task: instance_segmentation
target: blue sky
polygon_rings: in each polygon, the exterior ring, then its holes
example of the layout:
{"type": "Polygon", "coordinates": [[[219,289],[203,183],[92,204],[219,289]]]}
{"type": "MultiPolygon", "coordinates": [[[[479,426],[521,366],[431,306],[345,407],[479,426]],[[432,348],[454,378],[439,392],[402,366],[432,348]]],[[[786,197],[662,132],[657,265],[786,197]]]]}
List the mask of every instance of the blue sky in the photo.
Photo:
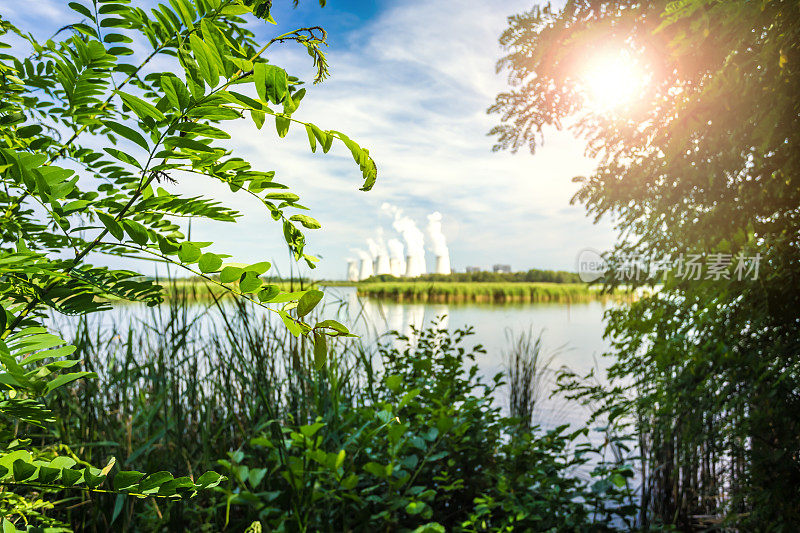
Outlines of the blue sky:
{"type": "MultiPolygon", "coordinates": [[[[544,268],[573,270],[576,256],[583,247],[607,248],[614,238],[609,224],[594,225],[581,206],[568,204],[577,187],[570,178],[590,173],[596,164],[583,156],[583,144],[568,132],[545,131],[545,145],[535,154],[491,153],[492,139],[485,134],[498,119],[485,113],[497,93],[506,87],[505,75],[495,73],[495,64],[502,52],[496,42],[508,16],[529,8],[531,1],[505,0],[415,0],[370,2],[330,0],[324,10],[313,0],[304,0],[295,11],[288,1],[276,0],[273,13],[279,25],[253,24],[253,29],[265,40],[279,32],[310,25],[322,25],[329,33],[332,78],[311,88],[296,116],[327,128],[345,132],[370,151],[379,166],[379,181],[370,193],[359,192],[360,174],[346,149],[338,148],[325,155],[310,153],[303,129],[294,129],[281,141],[268,123],[260,132],[244,121],[231,123],[231,148],[263,170],[276,170],[278,180],[290,186],[324,227],[308,234],[308,251],[323,258],[314,277],[343,278],[346,259],[382,226],[388,238],[394,236],[391,220],[380,208],[384,201],[398,207],[424,228],[428,213],[441,211],[454,269],[508,262],[513,269],[544,268]]],[[[180,181],[179,192],[210,195],[240,210],[244,216],[236,225],[193,222],[192,239],[215,241],[214,251],[233,254],[237,261],[273,260],[286,273],[288,263],[279,228],[258,205],[231,193],[227,189],[195,177],[180,181]]],[[[66,20],[66,0],[27,2],[0,0],[0,11],[19,26],[45,39],[66,20]]],[[[288,42],[273,49],[269,60],[308,81],[314,71],[306,52],[288,42]]],[[[130,266],[148,272],[153,266],[130,266]]]]}

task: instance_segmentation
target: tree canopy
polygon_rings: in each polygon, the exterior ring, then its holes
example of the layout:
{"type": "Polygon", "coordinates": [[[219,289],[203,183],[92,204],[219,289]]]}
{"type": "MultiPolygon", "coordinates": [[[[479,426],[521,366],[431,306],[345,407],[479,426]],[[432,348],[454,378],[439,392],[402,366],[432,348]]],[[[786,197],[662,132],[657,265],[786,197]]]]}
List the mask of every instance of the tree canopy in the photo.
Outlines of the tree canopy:
{"type": "Polygon", "coordinates": [[[562,10],[546,5],[512,17],[500,41],[508,52],[498,66],[510,72],[511,90],[499,95],[491,111],[500,114],[502,123],[492,130],[497,139],[496,149],[536,149],[548,127],[570,127],[587,141],[588,152],[600,162],[593,175],[577,178],[581,185],[576,197],[596,218],[609,217],[619,231],[619,240],[607,260],[617,267],[633,256],[655,261],[667,258],[671,266],[658,272],[646,268],[640,280],[609,275],[606,283],[645,285],[664,279],[663,288],[626,309],[611,313],[608,329],[618,361],[610,377],[635,382],[628,407],[649,444],[642,449],[648,481],[641,496],[655,518],[688,526],[693,516],[717,514],[743,526],[799,524],[800,428],[796,414],[800,408],[800,273],[800,112],[797,97],[800,92],[800,5],[793,1],[683,0],[674,2],[568,1],[562,10]],[[622,51],[647,74],[646,90],[611,111],[594,108],[581,69],[588,57],[606,50],[622,51]],[[681,267],[691,255],[718,260],[717,274],[688,279],[681,267]],[[737,260],[747,258],[751,263],[745,276],[736,274],[737,260]]]}
{"type": "MultiPolygon", "coordinates": [[[[196,479],[174,477],[168,473],[117,472],[112,461],[105,468],[83,465],[55,439],[43,438],[44,447],[33,446],[27,428],[47,425],[53,420],[45,399],[55,389],[93,374],[67,371],[78,363],[72,347],[42,327],[50,313],[78,315],[106,310],[115,299],[158,305],[163,287],[131,270],[110,268],[101,262],[108,256],[154,260],[179,266],[240,296],[277,313],[294,336],[313,336],[318,365],[325,365],[325,336],[350,335],[346,327],[335,321],[305,322],[323,295],[317,290],[287,293],[259,278],[272,267],[267,261],[250,264],[237,263],[211,243],[187,238],[176,221],[186,217],[200,217],[222,223],[234,223],[240,213],[210,197],[177,195],[172,186],[177,179],[211,180],[257,200],[273,220],[282,225],[284,239],[295,260],[305,260],[312,268],[317,259],[306,252],[305,230],[321,227],[272,169],[257,168],[220,143],[231,136],[225,129],[233,120],[250,119],[258,129],[273,121],[278,137],[285,137],[292,125],[303,130],[312,151],[328,152],[336,141],[349,150],[361,172],[363,191],[373,188],[378,171],[367,150],[340,132],[298,120],[294,115],[307,91],[302,81],[267,59],[271,48],[282,42],[302,47],[311,58],[317,84],[328,75],[323,28],[313,27],[278,32],[264,44],[256,39],[247,20],[273,24],[271,1],[175,0],[148,10],[126,0],[69,2],[71,13],[60,32],[43,42],[0,16],[0,318],[0,482],[15,489],[0,495],[3,516],[48,521],[38,512],[50,504],[38,497],[26,501],[22,487],[57,490],[75,486],[94,491],[113,473],[113,482],[103,489],[144,496],[177,497],[216,485],[221,477],[213,471],[196,479]]],[[[3,531],[14,530],[12,522],[5,520],[3,531]]]]}

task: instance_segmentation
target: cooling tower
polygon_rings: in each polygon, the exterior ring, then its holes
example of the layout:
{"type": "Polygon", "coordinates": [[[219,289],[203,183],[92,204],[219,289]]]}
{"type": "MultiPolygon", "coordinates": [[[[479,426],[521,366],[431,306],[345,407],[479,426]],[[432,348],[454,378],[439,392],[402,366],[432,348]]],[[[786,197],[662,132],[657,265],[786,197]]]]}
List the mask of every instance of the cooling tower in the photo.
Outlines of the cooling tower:
{"type": "Polygon", "coordinates": [[[376,275],[386,274],[390,274],[392,273],[390,265],[390,261],[387,255],[379,254],[374,262],[374,271],[376,275]]]}
{"type": "Polygon", "coordinates": [[[406,260],[406,270],[405,277],[416,277],[421,275],[425,273],[425,263],[424,256],[413,256],[409,255],[406,260]]]}
{"type": "Polygon", "coordinates": [[[359,268],[358,261],[354,260],[348,260],[347,265],[347,281],[359,281],[359,268]]]}
{"type": "Polygon", "coordinates": [[[360,269],[358,279],[361,280],[367,279],[373,275],[373,263],[371,259],[363,258],[360,264],[360,269]]]}
{"type": "Polygon", "coordinates": [[[436,257],[435,269],[435,273],[440,274],[450,274],[451,270],[449,256],[441,255],[436,257]]]}
{"type": "Polygon", "coordinates": [[[392,276],[399,277],[403,276],[404,272],[403,271],[403,267],[401,259],[393,257],[389,259],[390,268],[390,272],[392,276]]]}

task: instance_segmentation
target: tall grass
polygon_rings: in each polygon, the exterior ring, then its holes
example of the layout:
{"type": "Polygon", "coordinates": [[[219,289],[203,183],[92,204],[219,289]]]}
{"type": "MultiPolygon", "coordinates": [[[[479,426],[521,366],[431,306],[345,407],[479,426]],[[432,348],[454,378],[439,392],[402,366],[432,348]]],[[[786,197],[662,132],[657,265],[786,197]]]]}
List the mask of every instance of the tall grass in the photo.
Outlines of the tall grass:
{"type": "Polygon", "coordinates": [[[449,303],[460,302],[492,303],[501,302],[521,302],[542,303],[546,302],[563,303],[577,303],[606,299],[610,297],[584,284],[559,283],[493,282],[437,282],[433,283],[413,282],[368,282],[356,284],[358,295],[397,301],[449,303]]]}
{"type": "Polygon", "coordinates": [[[540,402],[551,389],[553,374],[552,363],[563,347],[546,354],[543,342],[543,332],[535,333],[532,326],[527,330],[518,333],[508,327],[505,332],[509,349],[503,353],[506,374],[508,382],[508,406],[510,416],[517,418],[524,429],[529,429],[533,425],[538,425],[535,419],[535,410],[540,402]]]}
{"type": "MultiPolygon", "coordinates": [[[[132,308],[119,306],[108,323],[81,319],[65,336],[74,338],[83,369],[97,372],[99,377],[66,389],[55,401],[58,440],[75,444],[76,456],[98,465],[115,456],[120,469],[193,476],[215,467],[230,478],[214,492],[205,492],[191,500],[138,499],[106,494],[73,494],[61,517],[79,531],[241,531],[254,520],[290,531],[343,531],[339,524],[354,524],[353,512],[392,531],[424,518],[407,510],[428,505],[449,528],[463,523],[512,523],[525,513],[553,524],[588,521],[588,505],[603,516],[618,512],[606,502],[628,496],[622,493],[587,493],[585,480],[574,478],[571,469],[587,460],[568,456],[579,434],[569,435],[563,427],[540,434],[531,416],[546,368],[541,342],[530,330],[515,338],[511,351],[512,413],[526,417],[522,424],[501,416],[493,398],[500,384],[481,385],[474,354],[457,345],[469,333],[434,329],[416,333],[413,340],[399,336],[400,349],[385,343],[367,345],[358,341],[332,340],[324,370],[315,370],[311,346],[292,336],[270,314],[233,300],[215,300],[201,305],[187,288],[142,319],[130,320],[132,308]],[[342,489],[339,474],[318,465],[346,450],[344,467],[359,480],[353,489],[342,489]],[[383,478],[376,466],[392,463],[412,470],[415,485],[398,491],[400,480],[383,478]],[[302,448],[292,438],[320,423],[319,440],[305,440],[302,448]],[[402,420],[408,436],[387,429],[402,420]],[[273,449],[253,444],[254,437],[274,444],[273,449]],[[475,499],[485,493],[488,504],[475,507],[475,499]],[[436,499],[420,500],[412,494],[435,494],[436,499]],[[512,487],[509,493],[495,491],[502,486],[512,487]],[[325,520],[336,515],[336,524],[325,520]]],[[[330,304],[325,309],[326,318],[338,312],[359,319],[360,313],[330,304]]]]}
{"type": "MultiPolygon", "coordinates": [[[[173,287],[174,298],[150,312],[146,319],[129,320],[126,305],[118,308],[116,318],[103,324],[83,317],[72,331],[84,369],[98,372],[99,379],[89,380],[61,395],[56,403],[59,440],[76,444],[75,453],[87,462],[101,463],[113,455],[122,469],[148,472],[169,471],[176,475],[192,475],[214,467],[217,461],[244,445],[267,420],[280,420],[297,424],[312,422],[317,414],[332,410],[322,402],[346,402],[372,388],[370,357],[360,343],[332,341],[330,370],[314,377],[311,351],[304,341],[294,338],[267,313],[258,313],[250,306],[231,299],[199,305],[191,291],[173,287]]],[[[67,515],[70,522],[79,531],[148,530],[158,523],[172,531],[181,531],[185,522],[215,524],[216,509],[206,501],[167,503],[153,499],[140,501],[115,496],[77,495],[67,515]]]]}

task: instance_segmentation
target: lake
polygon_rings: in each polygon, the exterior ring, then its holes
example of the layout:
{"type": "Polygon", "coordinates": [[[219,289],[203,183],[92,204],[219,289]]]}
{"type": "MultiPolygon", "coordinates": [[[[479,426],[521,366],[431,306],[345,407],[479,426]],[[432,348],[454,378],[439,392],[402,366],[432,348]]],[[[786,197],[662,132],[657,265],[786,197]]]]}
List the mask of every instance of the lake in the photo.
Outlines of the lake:
{"type": "MultiPolygon", "coordinates": [[[[510,336],[517,336],[532,329],[535,335],[542,334],[545,359],[553,358],[535,412],[536,422],[547,428],[568,422],[579,424],[586,420],[588,412],[576,403],[548,397],[553,385],[555,370],[565,366],[583,376],[594,368],[601,377],[610,360],[600,356],[610,347],[604,336],[603,314],[613,303],[609,301],[597,301],[571,304],[559,303],[445,304],[435,303],[403,303],[359,297],[354,287],[323,287],[325,295],[321,317],[336,318],[344,323],[366,343],[373,343],[378,337],[386,341],[388,332],[397,331],[413,338],[412,330],[430,326],[437,317],[445,317],[443,324],[452,329],[472,326],[475,334],[467,338],[467,348],[480,343],[487,351],[476,359],[480,373],[487,381],[504,369],[504,359],[511,346],[510,336]]],[[[140,320],[147,322],[154,310],[140,304],[115,306],[111,311],[93,316],[92,321],[100,327],[140,320]]],[[[204,328],[218,322],[218,311],[208,304],[193,304],[194,314],[202,316],[197,326],[204,328]]],[[[55,322],[67,339],[74,330],[75,320],[70,318],[55,318],[55,322]]],[[[500,407],[507,409],[507,391],[503,388],[494,399],[500,407]]],[[[276,321],[277,315],[267,313],[276,321]]]]}
{"type": "MultiPolygon", "coordinates": [[[[475,334],[468,338],[469,345],[482,344],[487,353],[476,359],[481,375],[489,379],[504,368],[504,356],[511,348],[510,333],[517,336],[533,327],[534,334],[542,333],[546,356],[552,356],[551,370],[567,367],[583,376],[594,368],[601,377],[611,360],[601,355],[609,349],[609,343],[603,337],[604,329],[603,314],[614,303],[598,301],[574,304],[556,303],[454,304],[402,303],[358,297],[354,287],[325,287],[326,301],[333,303],[344,303],[349,315],[356,315],[354,331],[368,339],[395,330],[411,337],[412,329],[430,325],[437,317],[446,316],[445,323],[450,329],[472,326],[475,334]]],[[[541,398],[537,410],[538,422],[548,428],[565,422],[580,423],[586,420],[587,411],[573,402],[567,404],[562,398],[541,398]]],[[[506,394],[504,390],[496,400],[503,408],[507,406],[506,394]]],[[[552,389],[552,378],[547,385],[552,389]]]]}

